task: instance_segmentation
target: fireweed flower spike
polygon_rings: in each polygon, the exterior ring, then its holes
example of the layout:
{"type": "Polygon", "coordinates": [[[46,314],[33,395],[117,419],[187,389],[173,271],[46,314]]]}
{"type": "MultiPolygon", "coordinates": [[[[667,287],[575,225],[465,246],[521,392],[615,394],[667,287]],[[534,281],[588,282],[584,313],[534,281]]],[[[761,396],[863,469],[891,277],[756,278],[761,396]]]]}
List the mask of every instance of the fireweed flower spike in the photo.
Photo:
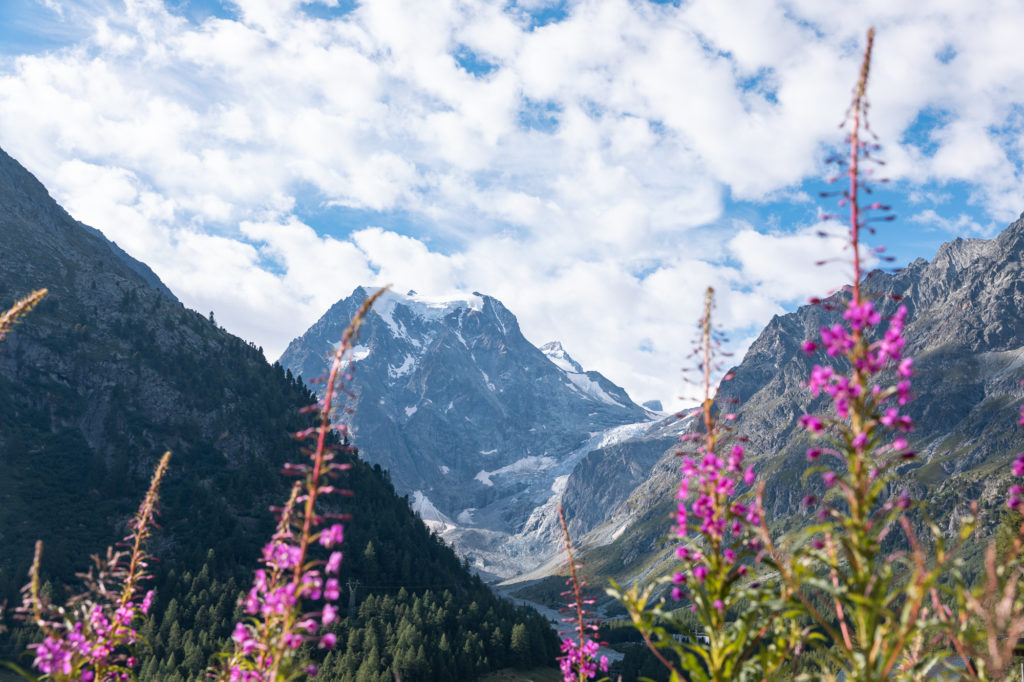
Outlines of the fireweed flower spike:
{"type": "MultiPolygon", "coordinates": [[[[65,606],[54,606],[40,591],[39,568],[43,546],[41,541],[37,542],[28,585],[23,589],[23,602],[18,611],[19,617],[34,622],[44,635],[42,641],[28,646],[34,653],[33,667],[43,674],[43,679],[100,681],[132,679],[131,669],[137,664],[131,651],[140,637],[136,628],[149,609],[153,596],[153,591],[142,592],[141,583],[150,577],[147,572],[149,558],[145,550],[157,511],[159,487],[168,465],[171,453],[165,453],[158,463],[143,501],[129,525],[131,531],[124,544],[131,547],[130,553],[109,548],[105,558],[93,557],[93,565],[87,573],[78,575],[85,581],[85,591],[71,598],[65,606]]],[[[29,679],[35,679],[13,666],[7,665],[29,679]]]]}
{"type": "Polygon", "coordinates": [[[318,425],[296,434],[296,438],[312,440],[308,463],[286,465],[284,473],[298,477],[287,503],[278,513],[277,530],[262,552],[262,568],[256,570],[253,585],[243,600],[246,620],[236,624],[232,637],[233,647],[221,668],[212,672],[215,679],[232,681],[278,682],[316,673],[302,651],[304,643],[323,649],[332,648],[336,641],[335,634],[325,631],[337,618],[336,602],[340,595],[338,573],[342,559],[343,526],[316,511],[316,502],[323,495],[340,492],[331,483],[331,479],[351,465],[336,462],[336,451],[328,435],[334,430],[347,442],[345,425],[333,422],[337,399],[345,392],[344,381],[350,379],[351,351],[357,339],[360,328],[374,303],[385,291],[386,287],[368,298],[355,314],[333,355],[322,398],[317,402],[318,425]],[[314,558],[311,552],[317,544],[330,554],[326,560],[314,558]]]}
{"type": "Polygon", "coordinates": [[[848,176],[848,188],[842,192],[841,205],[849,208],[849,244],[853,278],[840,322],[820,329],[820,342],[808,341],[803,346],[806,353],[841,360],[840,366],[815,365],[806,385],[813,396],[828,396],[834,415],[803,415],[798,422],[816,443],[806,454],[814,464],[807,474],[820,474],[826,493],[819,499],[807,497],[821,523],[810,528],[804,543],[789,562],[774,548],[765,526],[761,534],[792,596],[834,643],[835,657],[849,680],[918,679],[937,666],[940,656],[922,645],[926,631],[938,627],[942,614],[936,594],[936,581],[952,560],[940,531],[931,523],[934,558],[930,561],[903,514],[912,504],[906,493],[893,497],[898,484],[897,467],[914,456],[905,437],[913,428],[913,420],[902,410],[911,399],[912,359],[905,356],[903,332],[908,310],[901,305],[886,319],[864,290],[862,232],[873,232],[867,212],[889,210],[877,203],[862,207],[861,195],[869,190],[862,164],[873,162],[877,144],[866,142],[868,105],[866,95],[874,33],[871,29],[847,121],[849,156],[836,161],[848,176]],[[883,555],[881,542],[897,525],[903,528],[910,550],[898,555],[883,555]],[[832,614],[817,609],[830,601],[832,614]]]}
{"type": "Polygon", "coordinates": [[[791,614],[755,576],[762,555],[758,532],[762,514],[759,506],[739,494],[756,483],[755,470],[745,462],[745,451],[738,439],[729,439],[728,429],[718,419],[732,420],[735,414],[719,415],[712,397],[711,377],[721,369],[716,357],[717,344],[711,319],[714,290],[707,289],[704,314],[699,323],[699,340],[696,352],[697,368],[703,379],[703,398],[700,408],[691,413],[703,430],[683,436],[683,441],[697,446],[682,459],[682,478],[677,496],[675,534],[681,542],[676,551],[679,567],[661,582],[669,589],[670,601],[649,606],[654,586],[622,590],[615,586],[609,592],[623,603],[648,646],[675,679],[706,680],[754,679],[771,675],[791,652],[793,639],[781,631],[781,620],[791,614]],[[688,614],[696,614],[707,642],[678,642],[670,633],[689,632],[688,614]]]}
{"type": "Polygon", "coordinates": [[[599,627],[588,615],[585,606],[593,603],[593,600],[584,599],[582,590],[586,583],[577,575],[578,566],[573,555],[572,544],[563,509],[559,503],[558,512],[568,559],[570,575],[566,584],[571,588],[562,594],[568,599],[568,608],[562,610],[574,614],[562,620],[574,626],[574,631],[566,632],[561,644],[562,655],[558,658],[564,682],[583,682],[596,677],[598,669],[604,672],[608,671],[608,658],[602,655],[598,661],[599,643],[592,637],[599,627]]]}

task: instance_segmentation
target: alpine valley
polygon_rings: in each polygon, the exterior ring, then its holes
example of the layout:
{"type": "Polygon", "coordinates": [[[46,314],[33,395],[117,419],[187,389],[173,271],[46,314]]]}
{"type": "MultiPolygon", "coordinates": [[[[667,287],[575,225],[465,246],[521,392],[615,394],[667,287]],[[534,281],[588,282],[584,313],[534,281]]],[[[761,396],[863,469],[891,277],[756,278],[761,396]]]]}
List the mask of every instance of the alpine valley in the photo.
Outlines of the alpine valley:
{"type": "MultiPolygon", "coordinates": [[[[645,577],[671,553],[667,538],[679,473],[679,439],[691,426],[686,420],[641,409],[620,389],[596,372],[585,372],[556,341],[537,348],[524,339],[511,312],[490,296],[475,294],[462,300],[432,301],[412,293],[388,295],[370,318],[359,357],[358,389],[353,400],[355,437],[366,459],[385,468],[422,518],[484,574],[516,582],[560,571],[556,505],[563,503],[572,533],[583,548],[589,573],[628,582],[645,577]]],[[[930,263],[921,258],[898,272],[871,272],[867,283],[886,316],[905,304],[910,312],[905,335],[917,372],[909,413],[917,426],[910,439],[919,456],[902,467],[901,487],[929,503],[929,513],[951,533],[972,502],[980,503],[984,530],[967,549],[975,553],[998,522],[1013,453],[1024,449],[1024,435],[1015,427],[1024,371],[1024,215],[993,240],[959,239],[944,245],[930,263]]],[[[738,415],[732,427],[754,459],[772,524],[782,532],[808,522],[801,500],[807,493],[822,493],[820,481],[804,478],[809,440],[797,426],[799,415],[824,409],[824,399],[814,399],[804,385],[812,367],[826,358],[804,354],[801,344],[838,320],[835,310],[844,293],[771,320],[719,389],[716,400],[738,415]]],[[[312,328],[290,345],[280,361],[295,374],[310,378],[321,375],[329,345],[369,290],[361,287],[331,308],[312,328]]]]}
{"type": "MultiPolygon", "coordinates": [[[[562,504],[594,587],[610,576],[624,583],[650,576],[670,555],[669,531],[679,473],[678,450],[689,421],[638,405],[610,379],[581,367],[557,341],[538,347],[524,337],[512,311],[485,293],[438,301],[412,292],[387,292],[370,314],[352,358],[355,362],[349,403],[352,444],[359,450],[345,484],[351,490],[343,569],[348,605],[336,649],[321,660],[324,680],[468,680],[513,663],[552,665],[559,645],[546,619],[497,597],[483,582],[548,580],[561,569],[562,541],[556,510],[562,504]]],[[[266,507],[285,500],[287,485],[278,470],[303,455],[288,434],[309,425],[300,409],[312,402],[329,353],[372,286],[346,293],[271,366],[254,345],[227,333],[209,317],[185,308],[150,269],[62,210],[25,168],[0,151],[0,304],[3,308],[35,288],[50,289],[42,304],[0,343],[0,596],[16,604],[36,538],[44,538],[44,570],[52,592],[86,568],[87,558],[122,536],[156,458],[167,448],[175,453],[163,493],[163,527],[155,538],[157,603],[142,632],[150,644],[138,676],[144,680],[197,680],[239,616],[236,605],[274,523],[266,507]]],[[[993,240],[958,240],[944,245],[930,263],[920,259],[899,272],[872,272],[867,283],[885,315],[906,304],[910,314],[905,336],[915,365],[912,444],[919,456],[903,465],[898,485],[930,503],[929,514],[951,533],[972,502],[980,503],[983,531],[967,549],[968,562],[997,523],[1013,454],[1024,449],[1024,434],[1016,427],[1024,363],[1024,216],[993,240]]],[[[772,319],[718,391],[716,402],[737,415],[731,428],[743,438],[761,481],[770,522],[783,533],[809,521],[800,499],[822,490],[816,477],[805,477],[807,438],[796,426],[799,416],[825,407],[804,386],[812,366],[824,358],[804,355],[800,344],[834,321],[840,292],[824,302],[772,319]]],[[[32,633],[8,618],[9,634],[0,639],[0,660],[22,653],[32,633]]],[[[532,596],[558,593],[543,581],[532,596]]]]}

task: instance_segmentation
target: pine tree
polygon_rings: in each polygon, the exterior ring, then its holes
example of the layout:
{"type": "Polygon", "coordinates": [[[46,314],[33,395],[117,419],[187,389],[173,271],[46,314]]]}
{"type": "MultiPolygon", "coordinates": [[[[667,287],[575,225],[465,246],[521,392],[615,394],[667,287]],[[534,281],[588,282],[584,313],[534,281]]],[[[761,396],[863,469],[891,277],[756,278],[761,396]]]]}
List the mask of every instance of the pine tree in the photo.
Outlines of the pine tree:
{"type": "Polygon", "coordinates": [[[378,669],[380,666],[380,654],[375,646],[370,651],[364,658],[356,674],[356,682],[375,682],[378,676],[378,669]]]}
{"type": "Polygon", "coordinates": [[[533,654],[529,634],[524,623],[516,623],[512,629],[510,644],[511,652],[514,658],[514,664],[518,666],[525,667],[529,666],[533,660],[533,654]]]}

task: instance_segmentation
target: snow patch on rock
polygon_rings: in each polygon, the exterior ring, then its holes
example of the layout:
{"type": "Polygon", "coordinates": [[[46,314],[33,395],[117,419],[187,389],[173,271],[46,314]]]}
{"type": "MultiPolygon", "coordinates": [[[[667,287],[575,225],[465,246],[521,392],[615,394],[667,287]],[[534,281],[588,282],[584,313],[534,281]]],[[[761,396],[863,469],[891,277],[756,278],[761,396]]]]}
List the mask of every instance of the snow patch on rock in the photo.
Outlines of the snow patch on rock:
{"type": "Polygon", "coordinates": [[[613,398],[601,388],[599,384],[586,375],[581,373],[571,373],[567,372],[566,376],[580,392],[586,395],[606,404],[619,406],[621,404],[613,398]]]}
{"type": "Polygon", "coordinates": [[[411,502],[411,506],[413,510],[424,522],[427,526],[433,530],[442,531],[452,528],[456,525],[451,519],[438,509],[422,491],[418,490],[413,492],[413,498],[411,502]]]}
{"type": "Polygon", "coordinates": [[[583,369],[564,349],[559,341],[554,341],[543,345],[540,349],[548,358],[553,363],[563,371],[567,373],[583,373],[583,369]]]}
{"type": "Polygon", "coordinates": [[[410,374],[416,367],[416,360],[411,354],[407,354],[402,364],[397,367],[388,366],[388,373],[391,378],[398,378],[410,374]]]}
{"type": "MultiPolygon", "coordinates": [[[[510,464],[493,471],[481,470],[474,478],[489,487],[494,485],[491,477],[511,474],[520,476],[539,473],[555,466],[558,462],[554,458],[546,456],[531,456],[519,459],[510,464]]],[[[491,451],[483,454],[489,454],[496,451],[491,451]]]]}
{"type": "Polygon", "coordinates": [[[397,306],[404,306],[415,316],[428,321],[440,319],[455,311],[462,309],[481,311],[485,305],[483,295],[475,294],[468,295],[456,294],[449,296],[434,297],[422,295],[412,291],[404,295],[388,290],[376,302],[373,309],[392,329],[396,336],[407,338],[404,327],[394,319],[394,313],[397,306]]]}
{"type": "MultiPolygon", "coordinates": [[[[371,349],[365,346],[357,345],[350,349],[346,358],[347,361],[351,362],[355,362],[363,360],[370,355],[371,349]]],[[[332,350],[336,351],[340,345],[340,342],[335,342],[331,344],[332,350]]]]}

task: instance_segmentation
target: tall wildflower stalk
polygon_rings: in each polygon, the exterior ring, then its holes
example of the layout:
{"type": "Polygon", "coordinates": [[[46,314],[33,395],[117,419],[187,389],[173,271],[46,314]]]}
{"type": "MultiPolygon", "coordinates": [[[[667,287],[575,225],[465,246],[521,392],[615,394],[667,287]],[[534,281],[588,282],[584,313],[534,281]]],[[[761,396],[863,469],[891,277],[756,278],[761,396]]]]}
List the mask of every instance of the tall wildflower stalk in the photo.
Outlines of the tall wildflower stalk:
{"type": "MultiPolygon", "coordinates": [[[[1006,504],[1009,510],[1005,525],[1009,541],[1001,549],[994,540],[986,547],[982,574],[976,585],[967,585],[962,576],[956,573],[956,617],[948,619],[951,630],[950,639],[965,662],[963,678],[974,681],[1003,680],[1016,672],[1013,668],[1015,652],[1024,635],[1024,519],[1020,516],[1024,508],[1024,486],[1019,479],[1024,476],[1024,453],[1018,453],[1010,468],[1015,481],[1009,488],[1006,504]]],[[[1017,424],[1024,427],[1024,404],[1017,424]]]]}
{"type": "MultiPolygon", "coordinates": [[[[43,542],[37,541],[28,584],[23,591],[23,602],[18,611],[19,616],[34,623],[43,634],[43,641],[28,646],[34,653],[33,667],[47,680],[96,682],[131,679],[137,661],[132,651],[139,638],[136,627],[149,610],[153,597],[152,589],[142,594],[141,583],[150,577],[147,572],[149,560],[145,547],[153,526],[159,499],[159,487],[169,462],[170,453],[165,453],[154,472],[146,496],[129,525],[131,532],[124,541],[130,552],[109,548],[105,557],[92,556],[93,565],[88,572],[78,575],[85,582],[85,590],[63,606],[52,604],[40,589],[40,566],[43,542]]],[[[35,679],[16,666],[5,664],[27,678],[35,679]]]]}
{"type": "MultiPolygon", "coordinates": [[[[946,643],[940,633],[947,611],[938,598],[937,581],[953,560],[939,529],[930,523],[932,554],[919,541],[905,512],[916,505],[906,493],[897,494],[899,465],[916,457],[905,438],[914,425],[904,409],[911,399],[912,358],[904,356],[903,330],[908,310],[901,305],[883,326],[883,318],[864,288],[862,234],[874,220],[889,220],[892,216],[870,217],[874,211],[889,211],[877,201],[864,206],[863,196],[871,191],[864,165],[871,162],[879,145],[866,141],[868,101],[866,95],[874,33],[868,35],[860,73],[848,114],[848,158],[837,159],[847,178],[849,187],[841,192],[840,206],[849,207],[849,243],[853,278],[840,323],[820,329],[820,341],[807,341],[803,349],[810,355],[827,357],[833,364],[814,365],[807,385],[813,396],[827,395],[833,408],[829,415],[804,414],[799,421],[815,442],[806,455],[813,464],[807,474],[820,474],[826,492],[820,500],[808,495],[807,504],[817,509],[817,520],[789,561],[772,544],[766,525],[762,525],[762,538],[771,550],[784,585],[834,645],[827,652],[849,680],[865,682],[899,679],[919,679],[936,669],[946,643]],[[888,535],[902,529],[906,551],[886,553],[882,546],[888,535]]],[[[961,530],[963,538],[971,531],[971,520],[961,530]]]]}
{"type": "Polygon", "coordinates": [[[568,588],[562,595],[568,599],[568,606],[565,610],[571,614],[563,620],[572,625],[571,630],[563,640],[561,646],[562,655],[559,660],[564,682],[585,682],[596,677],[599,668],[606,672],[608,668],[608,659],[604,655],[597,659],[599,645],[594,636],[598,629],[597,624],[588,615],[586,607],[594,603],[594,599],[585,599],[583,595],[585,580],[577,573],[581,567],[574,558],[572,543],[562,504],[558,505],[558,513],[568,560],[569,576],[566,581],[568,588]]]}
{"type": "MultiPolygon", "coordinates": [[[[698,429],[681,437],[684,443],[697,447],[683,453],[682,479],[678,490],[675,533],[680,541],[675,554],[681,565],[661,583],[671,583],[671,602],[652,603],[657,584],[623,590],[614,584],[609,592],[623,604],[651,652],[669,670],[672,680],[709,680],[718,681],[772,677],[792,650],[795,633],[785,630],[784,619],[793,614],[756,576],[762,548],[758,530],[763,513],[751,500],[739,494],[741,487],[751,488],[757,478],[752,467],[744,464],[744,447],[721,421],[734,419],[734,414],[721,414],[712,397],[712,377],[720,369],[719,344],[712,321],[714,291],[707,288],[704,313],[699,322],[699,340],[695,354],[703,385],[703,401],[689,416],[697,421],[698,429]],[[693,614],[703,631],[692,631],[693,614]]],[[[787,626],[796,628],[795,620],[787,626]]]]}
{"type": "Polygon", "coordinates": [[[219,680],[255,682],[278,682],[316,674],[316,666],[310,663],[302,648],[306,643],[321,649],[331,649],[336,641],[335,634],[324,631],[338,619],[337,601],[340,595],[338,575],[342,559],[343,515],[317,512],[316,502],[324,495],[348,493],[335,487],[331,482],[339,473],[350,468],[350,464],[337,461],[337,448],[332,443],[332,432],[339,434],[343,442],[347,442],[347,425],[335,421],[338,400],[345,391],[344,382],[352,377],[348,372],[351,354],[360,329],[374,302],[385,292],[385,287],[367,298],[353,317],[333,355],[322,398],[311,408],[318,413],[318,425],[295,434],[297,439],[312,441],[313,447],[305,449],[310,459],[305,463],[285,465],[285,474],[297,477],[285,506],[278,510],[278,525],[272,540],[263,548],[262,567],[256,571],[254,582],[243,602],[247,618],[237,623],[232,636],[233,649],[213,675],[219,680]],[[329,553],[326,559],[315,558],[312,549],[319,544],[329,553]]]}

